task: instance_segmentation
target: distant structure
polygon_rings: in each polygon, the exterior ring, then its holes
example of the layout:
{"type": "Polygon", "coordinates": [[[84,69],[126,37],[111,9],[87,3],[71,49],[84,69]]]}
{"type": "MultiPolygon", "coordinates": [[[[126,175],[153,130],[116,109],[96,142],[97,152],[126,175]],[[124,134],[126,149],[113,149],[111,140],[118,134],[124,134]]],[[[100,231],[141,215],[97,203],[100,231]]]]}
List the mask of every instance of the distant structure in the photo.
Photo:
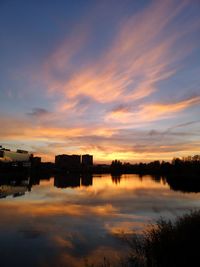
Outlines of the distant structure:
{"type": "Polygon", "coordinates": [[[93,156],[88,154],[84,154],[86,155],[82,155],[82,165],[85,166],[93,166],[93,156]]]}
{"type": "Polygon", "coordinates": [[[56,155],[55,158],[55,164],[57,168],[62,169],[77,171],[80,170],[81,162],[81,156],[79,155],[69,155],[64,154],[60,155],[56,155]]]}
{"type": "Polygon", "coordinates": [[[37,168],[41,166],[41,157],[36,157],[38,156],[34,157],[33,155],[33,153],[30,158],[31,166],[32,167],[37,168]]]}
{"type": "Polygon", "coordinates": [[[24,150],[19,149],[16,151],[11,151],[10,149],[6,149],[1,146],[0,147],[0,161],[5,162],[11,162],[13,166],[16,166],[20,165],[25,167],[29,167],[30,165],[30,160],[31,154],[24,150]]]}
{"type": "Polygon", "coordinates": [[[9,165],[15,167],[19,166],[24,167],[37,167],[41,166],[41,157],[34,157],[34,155],[25,150],[19,149],[15,150],[17,151],[12,151],[9,149],[3,148],[1,145],[0,148],[0,162],[5,163],[9,163],[9,165]]]}

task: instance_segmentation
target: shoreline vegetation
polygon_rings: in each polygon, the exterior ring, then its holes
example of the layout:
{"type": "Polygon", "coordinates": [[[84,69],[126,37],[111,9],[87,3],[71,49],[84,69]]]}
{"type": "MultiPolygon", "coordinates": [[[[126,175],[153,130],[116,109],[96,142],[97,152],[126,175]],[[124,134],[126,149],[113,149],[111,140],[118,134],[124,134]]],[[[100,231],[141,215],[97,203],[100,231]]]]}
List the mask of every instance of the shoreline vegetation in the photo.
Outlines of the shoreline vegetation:
{"type": "Polygon", "coordinates": [[[148,225],[146,229],[140,234],[133,234],[123,237],[125,240],[125,244],[124,249],[127,250],[127,255],[124,259],[120,259],[118,263],[113,264],[110,259],[103,258],[101,263],[97,265],[87,262],[85,267],[178,267],[199,266],[200,264],[199,248],[200,232],[200,210],[193,210],[188,213],[178,217],[174,220],[170,220],[161,218],[153,224],[148,225]]]}
{"type": "Polygon", "coordinates": [[[25,171],[40,172],[63,173],[91,173],[95,174],[102,173],[109,173],[118,175],[123,174],[141,174],[164,175],[169,175],[171,176],[176,175],[185,176],[189,175],[192,176],[196,176],[200,175],[200,155],[196,155],[180,159],[181,158],[175,158],[170,162],[156,160],[148,163],[141,163],[143,162],[133,164],[126,162],[122,163],[121,161],[117,160],[113,160],[111,164],[100,164],[90,165],[86,166],[81,164],[74,166],[59,167],[55,163],[47,162],[42,162],[29,168],[23,167],[19,163],[17,167],[13,166],[12,162],[5,163],[0,161],[0,172],[25,171]]]}
{"type": "Polygon", "coordinates": [[[0,162],[0,179],[5,182],[11,178],[16,180],[20,180],[24,177],[31,177],[33,181],[45,178],[49,179],[50,177],[54,176],[60,185],[67,184],[79,185],[81,176],[85,184],[92,184],[92,179],[93,175],[97,175],[110,174],[112,178],[113,182],[119,183],[123,174],[138,174],[141,179],[146,175],[151,175],[152,179],[159,182],[167,183],[170,187],[170,189],[187,193],[191,192],[196,193],[200,192],[200,155],[196,155],[194,156],[181,159],[177,158],[172,160],[171,162],[159,161],[155,161],[148,163],[136,163],[138,164],[123,163],[119,160],[115,160],[109,165],[102,164],[100,165],[83,166],[81,165],[76,168],[68,168],[70,167],[59,168],[53,163],[48,162],[46,163],[41,163],[28,168],[18,165],[17,167],[12,165],[12,163],[6,163],[0,162]]]}

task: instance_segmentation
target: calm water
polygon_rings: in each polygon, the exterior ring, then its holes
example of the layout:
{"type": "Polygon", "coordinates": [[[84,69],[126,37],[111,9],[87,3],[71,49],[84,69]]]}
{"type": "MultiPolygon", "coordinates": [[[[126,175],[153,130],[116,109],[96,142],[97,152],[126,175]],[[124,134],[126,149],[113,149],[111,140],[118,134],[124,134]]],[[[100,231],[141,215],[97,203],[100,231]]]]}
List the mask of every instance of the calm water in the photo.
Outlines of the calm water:
{"type": "Polygon", "coordinates": [[[150,176],[126,175],[119,177],[113,177],[106,175],[89,177],[53,177],[47,180],[36,178],[13,179],[7,176],[0,180],[0,262],[0,267],[21,266],[28,267],[84,266],[86,258],[91,262],[98,262],[103,255],[117,259],[124,249],[124,245],[119,236],[122,232],[129,233],[142,230],[145,224],[161,216],[172,218],[192,208],[200,208],[200,193],[184,193],[180,191],[173,191],[163,179],[156,179],[150,176]]]}

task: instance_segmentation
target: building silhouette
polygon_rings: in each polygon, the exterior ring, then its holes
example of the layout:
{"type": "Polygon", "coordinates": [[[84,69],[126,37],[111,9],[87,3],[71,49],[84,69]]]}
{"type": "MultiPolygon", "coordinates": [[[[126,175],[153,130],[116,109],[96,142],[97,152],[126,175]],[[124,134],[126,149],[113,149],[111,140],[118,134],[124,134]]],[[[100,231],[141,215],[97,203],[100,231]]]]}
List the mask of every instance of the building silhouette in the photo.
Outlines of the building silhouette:
{"type": "Polygon", "coordinates": [[[8,162],[12,164],[14,166],[18,166],[18,165],[26,167],[30,167],[30,160],[31,154],[27,151],[19,149],[16,151],[12,151],[9,149],[3,148],[1,145],[0,147],[0,161],[5,162],[5,163],[8,162]]]}
{"type": "Polygon", "coordinates": [[[84,154],[86,155],[82,155],[82,165],[85,166],[93,166],[93,156],[88,154],[84,154]]]}
{"type": "Polygon", "coordinates": [[[41,166],[41,157],[36,156],[38,157],[34,157],[32,154],[30,158],[31,164],[31,166],[35,168],[37,168],[41,166]]]}
{"type": "Polygon", "coordinates": [[[79,155],[69,155],[64,154],[60,155],[56,155],[55,158],[55,164],[57,168],[61,169],[77,171],[80,170],[81,162],[81,156],[79,155]]]}

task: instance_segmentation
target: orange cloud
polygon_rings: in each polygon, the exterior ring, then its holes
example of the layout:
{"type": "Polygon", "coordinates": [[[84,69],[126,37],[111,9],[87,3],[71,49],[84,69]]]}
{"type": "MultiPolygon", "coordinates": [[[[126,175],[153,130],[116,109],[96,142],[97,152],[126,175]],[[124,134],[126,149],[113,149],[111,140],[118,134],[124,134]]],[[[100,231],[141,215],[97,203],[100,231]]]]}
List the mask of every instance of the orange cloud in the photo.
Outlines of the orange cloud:
{"type": "Polygon", "coordinates": [[[148,104],[144,105],[144,104],[139,106],[138,111],[132,111],[122,107],[121,109],[115,110],[109,113],[108,114],[105,119],[107,121],[113,121],[122,123],[127,124],[140,124],[146,122],[148,122],[170,117],[181,111],[193,106],[198,105],[200,104],[200,97],[198,96],[196,97],[195,97],[178,102],[174,103],[169,103],[165,104],[159,103],[148,104]]]}
{"type": "MultiPolygon", "coordinates": [[[[172,20],[182,9],[185,5],[184,1],[178,6],[174,6],[171,0],[166,2],[156,2],[146,8],[123,23],[118,33],[110,46],[104,54],[96,61],[86,65],[84,68],[77,68],[74,73],[68,73],[68,68],[73,55],[78,54],[81,42],[78,40],[73,40],[73,46],[70,41],[63,44],[62,48],[59,48],[54,54],[62,56],[56,56],[56,60],[48,64],[49,69],[53,68],[58,65],[60,71],[65,73],[69,77],[63,80],[49,79],[49,88],[55,87],[57,91],[63,93],[70,101],[81,95],[86,95],[102,103],[109,103],[115,101],[134,101],[148,96],[157,90],[156,82],[166,79],[173,75],[176,71],[176,67],[172,67],[173,63],[185,54],[187,49],[184,45],[177,54],[172,56],[173,46],[180,36],[184,35],[185,31],[180,31],[177,35],[177,31],[172,31],[169,35],[163,34],[166,27],[169,26],[172,20]],[[62,62],[67,60],[67,64],[62,62]],[[68,48],[72,52],[68,52],[68,48]]],[[[65,102],[62,107],[65,107],[65,102]]]]}
{"type": "MultiPolygon", "coordinates": [[[[54,122],[46,124],[46,117],[44,122],[39,120],[34,124],[30,120],[22,118],[17,118],[9,116],[0,116],[0,124],[4,126],[1,128],[0,136],[2,140],[18,140],[22,139],[27,140],[35,140],[46,141],[55,140],[59,141],[66,140],[66,138],[70,138],[87,135],[89,130],[91,135],[110,136],[116,131],[110,127],[106,127],[98,126],[94,128],[92,126],[85,127],[67,126],[59,127],[53,126],[54,122]]],[[[50,117],[54,116],[54,114],[49,114],[50,117]]],[[[55,115],[59,117],[59,114],[55,115]]]]}
{"type": "Polygon", "coordinates": [[[176,113],[184,110],[190,107],[200,104],[200,97],[198,96],[192,98],[175,103],[165,104],[155,104],[144,106],[142,106],[140,111],[138,111],[138,118],[140,118],[140,120],[144,120],[147,121],[152,120],[169,117],[176,113]]]}
{"type": "Polygon", "coordinates": [[[175,102],[157,101],[152,101],[153,95],[160,90],[158,82],[166,80],[176,74],[178,68],[182,67],[180,62],[191,52],[195,45],[187,36],[200,25],[191,19],[185,20],[183,25],[178,22],[174,25],[173,20],[190,4],[187,0],[177,4],[173,1],[168,1],[154,1],[139,11],[119,22],[116,32],[109,44],[104,46],[102,52],[93,57],[87,52],[93,45],[91,36],[93,25],[93,20],[95,16],[99,19],[96,13],[71,30],[70,35],[61,42],[45,63],[39,78],[47,84],[48,92],[53,99],[53,106],[50,112],[43,108],[33,108],[31,112],[26,113],[27,118],[10,118],[1,116],[0,121],[2,127],[0,135],[2,141],[21,142],[26,142],[34,143],[35,150],[47,160],[54,160],[54,154],[61,153],[89,153],[94,154],[95,160],[110,161],[115,158],[123,160],[155,159],[162,153],[164,159],[170,159],[179,152],[188,153],[196,150],[197,140],[189,140],[186,146],[178,136],[172,140],[165,140],[160,143],[152,142],[153,137],[148,135],[149,128],[145,132],[137,133],[138,126],[148,126],[153,122],[167,118],[171,118],[183,111],[200,103],[200,97],[198,96],[175,102]],[[131,139],[129,134],[121,133],[122,128],[126,130],[135,128],[136,135],[131,139]]]}
{"type": "Polygon", "coordinates": [[[109,114],[111,117],[106,119],[110,122],[114,119],[118,122],[121,118],[118,114],[129,112],[129,117],[123,118],[122,122],[126,122],[123,131],[112,127],[106,128],[100,126],[96,128],[92,126],[83,128],[66,128],[46,127],[38,125],[32,125],[27,121],[11,118],[0,118],[0,123],[5,126],[1,130],[0,135],[2,142],[6,143],[6,147],[14,149],[19,148],[16,145],[12,148],[12,143],[31,143],[27,149],[42,157],[44,161],[54,161],[55,154],[70,153],[74,153],[81,154],[90,153],[94,155],[94,159],[96,163],[100,161],[106,162],[110,162],[114,159],[119,159],[123,161],[135,161],[152,160],[160,158],[170,160],[174,157],[187,155],[197,153],[199,145],[198,137],[198,133],[189,132],[184,128],[184,132],[179,133],[176,129],[171,132],[161,131],[149,131],[132,130],[126,129],[127,125],[139,125],[148,121],[156,120],[173,116],[178,112],[198,104],[200,100],[196,97],[172,104],[155,104],[149,107],[142,106],[139,111],[130,112],[125,108],[119,108],[109,114]],[[185,140],[187,137],[191,138],[186,143],[185,140]],[[4,124],[7,120],[13,123],[4,124]],[[9,144],[11,141],[11,147],[9,144]]]}
{"type": "Polygon", "coordinates": [[[8,204],[7,207],[9,209],[14,209],[19,212],[17,213],[20,214],[30,214],[35,217],[40,216],[44,217],[49,216],[61,215],[78,216],[84,216],[89,214],[99,216],[109,216],[113,215],[114,216],[117,211],[113,206],[109,204],[93,206],[86,206],[78,204],[73,204],[67,203],[57,202],[53,204],[51,203],[44,203],[39,201],[34,203],[29,202],[28,205],[24,205],[20,207],[17,204],[13,203],[8,204]]]}

